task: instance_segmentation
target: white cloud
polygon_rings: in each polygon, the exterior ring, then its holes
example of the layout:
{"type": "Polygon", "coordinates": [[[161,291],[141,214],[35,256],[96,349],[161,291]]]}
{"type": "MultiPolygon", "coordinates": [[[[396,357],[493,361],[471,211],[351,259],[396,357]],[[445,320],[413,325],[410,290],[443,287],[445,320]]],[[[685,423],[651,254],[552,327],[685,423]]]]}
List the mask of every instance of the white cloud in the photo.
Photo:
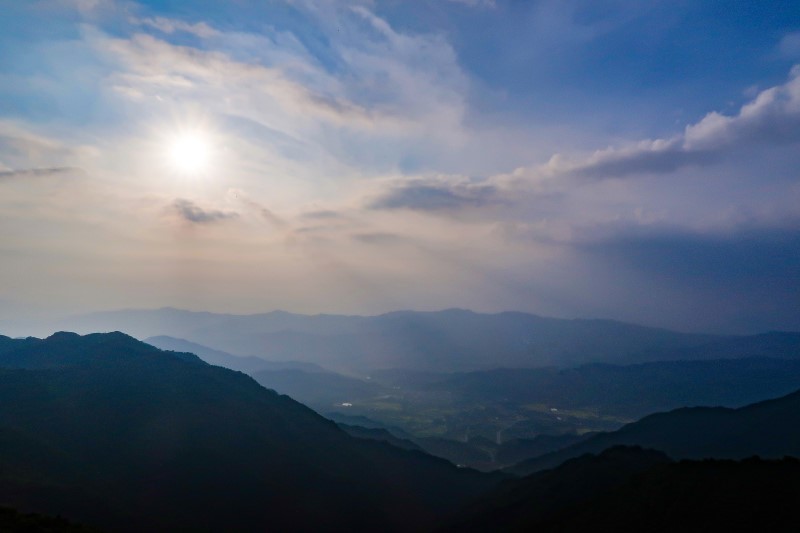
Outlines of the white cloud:
{"type": "Polygon", "coordinates": [[[204,22],[189,23],[184,21],[161,17],[143,18],[132,17],[130,20],[133,24],[150,27],[166,34],[172,34],[178,32],[185,32],[203,38],[210,38],[220,35],[220,32],[204,22]]]}
{"type": "Polygon", "coordinates": [[[793,67],[786,83],[759,92],[753,99],[742,106],[736,114],[726,115],[712,111],[696,123],[688,125],[682,133],[669,138],[638,141],[625,146],[602,149],[581,158],[570,158],[557,154],[545,165],[530,170],[527,175],[544,176],[577,176],[601,179],[626,177],[632,175],[667,174],[688,166],[711,164],[726,154],[737,153],[767,145],[784,145],[800,141],[800,67],[793,67]]]}
{"type": "Polygon", "coordinates": [[[709,114],[696,124],[688,126],[684,134],[684,149],[689,150],[710,150],[730,148],[743,143],[773,142],[782,143],[800,140],[800,65],[792,69],[789,80],[784,84],[761,91],[754,100],[744,105],[736,115],[727,116],[714,112],[709,114]]]}
{"type": "Polygon", "coordinates": [[[673,137],[640,141],[579,156],[554,155],[543,165],[520,168],[508,174],[497,174],[481,180],[452,176],[386,180],[364,196],[363,205],[372,209],[404,209],[452,220],[452,224],[493,225],[502,229],[498,235],[541,243],[572,243],[611,238],[617,231],[629,231],[633,227],[667,227],[676,230],[720,234],[742,227],[781,227],[800,219],[800,187],[795,186],[800,158],[800,68],[795,67],[785,83],[762,91],[731,115],[712,112],[673,137]]]}

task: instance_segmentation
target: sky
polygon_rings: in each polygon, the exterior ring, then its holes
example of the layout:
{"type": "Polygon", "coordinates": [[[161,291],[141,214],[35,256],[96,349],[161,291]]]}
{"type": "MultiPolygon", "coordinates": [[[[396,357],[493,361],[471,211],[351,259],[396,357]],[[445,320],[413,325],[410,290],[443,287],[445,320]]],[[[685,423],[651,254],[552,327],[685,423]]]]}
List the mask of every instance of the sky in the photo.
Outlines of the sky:
{"type": "Polygon", "coordinates": [[[279,309],[302,313],[373,314],[401,309],[432,310],[457,307],[487,312],[518,310],[559,317],[607,318],[688,331],[736,333],[800,329],[800,8],[795,1],[483,0],[196,0],[0,0],[0,320],[75,314],[105,309],[170,307],[242,313],[279,309]]]}

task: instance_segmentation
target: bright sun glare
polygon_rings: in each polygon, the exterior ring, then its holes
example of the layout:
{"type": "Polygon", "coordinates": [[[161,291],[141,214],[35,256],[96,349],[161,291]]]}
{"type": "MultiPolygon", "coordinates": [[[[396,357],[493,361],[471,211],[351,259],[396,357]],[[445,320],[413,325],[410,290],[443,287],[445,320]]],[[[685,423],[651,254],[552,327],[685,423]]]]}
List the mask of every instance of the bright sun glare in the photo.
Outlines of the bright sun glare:
{"type": "Polygon", "coordinates": [[[211,146],[207,136],[201,132],[195,131],[181,133],[172,140],[168,147],[168,154],[169,160],[174,169],[185,174],[197,174],[202,172],[208,168],[211,151],[211,146]]]}

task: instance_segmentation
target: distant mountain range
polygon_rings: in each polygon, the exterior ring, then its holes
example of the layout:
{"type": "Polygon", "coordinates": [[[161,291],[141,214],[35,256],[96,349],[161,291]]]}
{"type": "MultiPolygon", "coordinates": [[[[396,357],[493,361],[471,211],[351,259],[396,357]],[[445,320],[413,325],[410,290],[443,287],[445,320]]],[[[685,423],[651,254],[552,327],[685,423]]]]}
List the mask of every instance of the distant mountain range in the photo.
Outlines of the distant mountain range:
{"type": "Polygon", "coordinates": [[[428,526],[440,516],[491,487],[497,479],[421,453],[370,440],[354,438],[303,405],[260,386],[246,375],[206,364],[192,354],[162,351],[121,333],[81,335],[60,332],[44,340],[0,338],[0,478],[0,501],[15,508],[62,516],[109,530],[150,531],[205,530],[220,531],[293,530],[410,531],[428,526]]]}
{"type": "Polygon", "coordinates": [[[275,361],[302,361],[314,363],[329,369],[365,375],[377,369],[397,368],[446,372],[498,368],[567,367],[594,362],[626,364],[666,360],[695,360],[753,356],[800,358],[800,333],[772,333],[748,336],[719,336],[681,333],[605,320],[571,320],[548,318],[517,312],[485,314],[455,309],[436,312],[395,312],[377,316],[299,315],[279,311],[252,315],[217,314],[165,308],[156,310],[126,310],[89,314],[37,327],[41,331],[68,330],[84,333],[121,330],[141,339],[165,335],[179,338],[240,356],[257,356],[275,361]]]}
{"type": "Polygon", "coordinates": [[[214,349],[183,339],[161,335],[147,338],[143,341],[162,350],[193,353],[207,363],[251,374],[261,371],[300,370],[314,373],[327,371],[321,367],[312,363],[297,361],[270,361],[261,357],[249,356],[236,356],[223,351],[214,349]]]}

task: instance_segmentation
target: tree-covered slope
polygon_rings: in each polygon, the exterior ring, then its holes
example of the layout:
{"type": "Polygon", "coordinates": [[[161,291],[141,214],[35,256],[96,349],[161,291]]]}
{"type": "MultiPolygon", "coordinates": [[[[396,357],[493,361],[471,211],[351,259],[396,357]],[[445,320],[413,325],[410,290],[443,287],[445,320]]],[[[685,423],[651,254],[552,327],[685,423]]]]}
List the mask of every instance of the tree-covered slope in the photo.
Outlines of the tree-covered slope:
{"type": "Polygon", "coordinates": [[[19,341],[19,349],[4,350],[0,358],[0,499],[18,508],[66,516],[77,521],[114,530],[410,530],[425,526],[449,509],[488,488],[494,480],[418,452],[401,450],[385,443],[353,438],[303,405],[264,388],[244,374],[208,365],[190,354],[164,352],[119,333],[97,335],[58,334],[44,340],[19,341]]]}
{"type": "Polygon", "coordinates": [[[701,459],[705,458],[740,459],[755,455],[770,458],[780,458],[786,455],[800,457],[800,390],[783,397],[746,406],[738,409],[701,407],[680,409],[648,416],[639,421],[629,424],[614,432],[602,433],[558,451],[520,463],[508,470],[514,473],[524,475],[554,467],[569,459],[588,453],[596,453],[613,446],[621,445],[640,446],[661,450],[676,459],[701,459]]]}
{"type": "Polygon", "coordinates": [[[463,532],[511,532],[534,531],[542,533],[600,531],[631,532],[698,532],[721,531],[750,532],[757,531],[788,532],[797,530],[796,509],[800,502],[800,461],[795,459],[769,460],[750,458],[741,461],[713,460],[672,462],[664,453],[633,447],[613,447],[597,455],[585,455],[568,461],[556,468],[536,473],[525,478],[507,481],[497,489],[473,502],[447,523],[443,530],[463,532]]]}

